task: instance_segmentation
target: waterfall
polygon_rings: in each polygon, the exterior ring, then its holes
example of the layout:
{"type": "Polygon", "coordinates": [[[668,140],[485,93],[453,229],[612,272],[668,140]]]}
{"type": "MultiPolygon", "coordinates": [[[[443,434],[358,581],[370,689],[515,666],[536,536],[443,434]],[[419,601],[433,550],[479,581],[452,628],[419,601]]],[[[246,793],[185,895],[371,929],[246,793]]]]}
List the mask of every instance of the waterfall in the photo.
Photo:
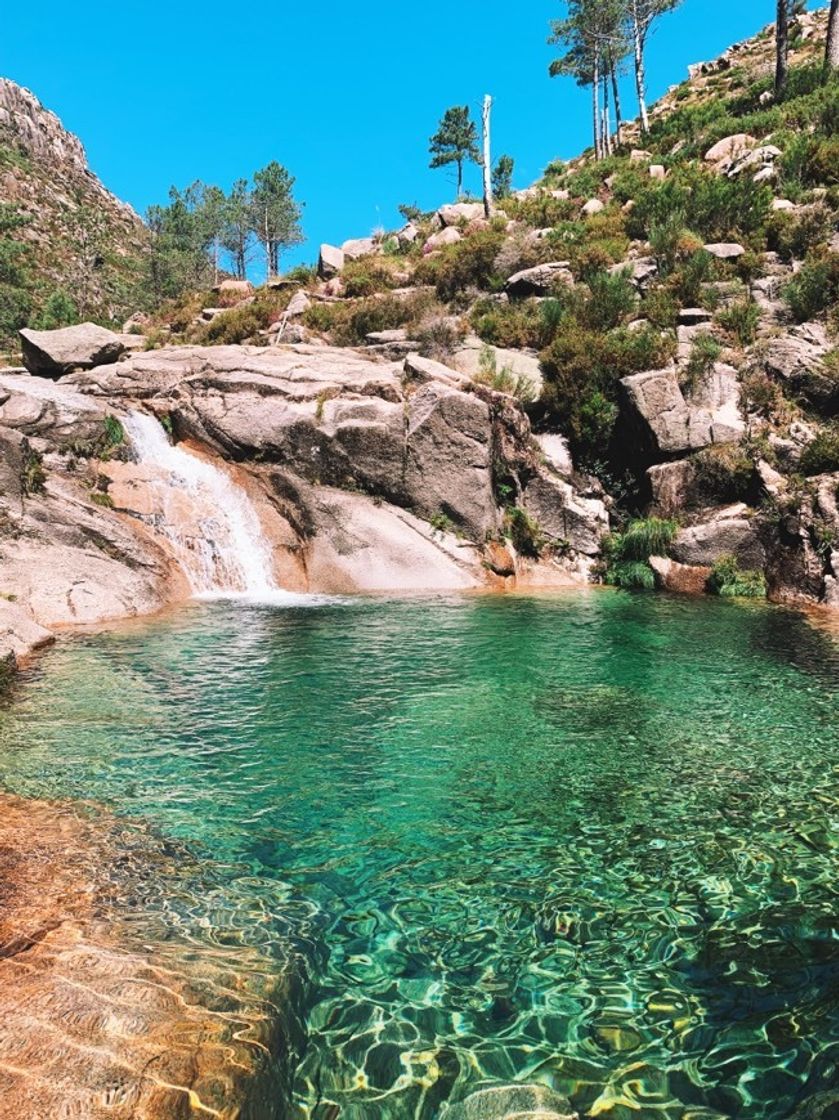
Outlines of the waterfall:
{"type": "Polygon", "coordinates": [[[246,493],[228,474],[203,458],[171,443],[162,425],[151,415],[135,411],[124,417],[123,424],[140,464],[148,469],[147,485],[151,489],[155,511],[149,519],[155,530],[168,541],[187,578],[196,597],[244,597],[266,601],[297,601],[308,598],[280,590],[273,579],[271,549],[263,533],[257,514],[246,493]]]}

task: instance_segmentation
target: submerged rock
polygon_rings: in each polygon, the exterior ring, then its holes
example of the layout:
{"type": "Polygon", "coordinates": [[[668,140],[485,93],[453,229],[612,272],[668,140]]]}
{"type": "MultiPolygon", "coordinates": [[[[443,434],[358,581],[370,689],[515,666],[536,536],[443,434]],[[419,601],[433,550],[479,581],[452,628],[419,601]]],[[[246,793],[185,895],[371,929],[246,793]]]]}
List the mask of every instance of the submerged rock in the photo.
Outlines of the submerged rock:
{"type": "Polygon", "coordinates": [[[160,892],[194,903],[213,886],[187,853],[99,813],[3,796],[0,800],[0,880],[3,890],[0,935],[0,1112],[11,1119],[72,1116],[85,1120],[170,1120],[199,1112],[224,1118],[247,1114],[275,1120],[285,1115],[294,1060],[302,1042],[295,977],[277,964],[276,956],[235,938],[202,942],[199,920],[191,932],[187,905],[176,925],[159,905],[160,892]]]}
{"type": "Polygon", "coordinates": [[[577,1114],[573,1112],[567,1099],[547,1087],[540,1085],[509,1085],[480,1090],[458,1103],[444,1105],[441,1111],[441,1120],[531,1120],[577,1120],[577,1114]]]}

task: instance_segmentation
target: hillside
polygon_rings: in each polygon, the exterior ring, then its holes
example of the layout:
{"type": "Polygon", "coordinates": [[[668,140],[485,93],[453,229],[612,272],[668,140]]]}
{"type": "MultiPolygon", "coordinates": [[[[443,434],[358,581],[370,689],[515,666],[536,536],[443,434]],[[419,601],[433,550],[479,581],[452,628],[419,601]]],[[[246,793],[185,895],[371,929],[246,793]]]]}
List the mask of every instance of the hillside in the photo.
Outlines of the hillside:
{"type": "MultiPolygon", "coordinates": [[[[394,503],[438,531],[478,547],[476,567],[533,582],[533,570],[636,586],[772,597],[839,606],[839,83],[825,77],[819,58],[827,22],[825,10],[801,17],[793,30],[789,85],[780,102],[772,95],[772,28],[699,65],[653,109],[644,148],[628,124],[613,155],[551,164],[539,184],[499,200],[487,218],[480,203],[467,201],[416,214],[400,229],[322,247],[317,269],[300,269],[259,289],[232,279],[181,298],[144,320],[145,338],[113,343],[156,350],[175,381],[145,383],[149,363],[135,358],[80,383],[120,413],[123,389],[154,402],[172,429],[258,471],[272,464],[317,487],[323,484],[394,503]],[[248,382],[254,352],[241,344],[267,349],[267,386],[248,397],[253,430],[231,435],[225,427],[242,413],[241,402],[210,422],[195,423],[189,403],[193,375],[206,374],[215,395],[223,370],[248,382]],[[408,477],[417,452],[411,418],[426,381],[435,384],[436,455],[429,454],[419,475],[408,477]],[[361,358],[381,367],[386,389],[359,384],[341,404],[332,378],[345,350],[347,371],[361,358]],[[480,517],[473,509],[475,480],[461,442],[476,397],[481,400],[480,517]],[[259,401],[273,393],[289,400],[273,413],[259,401]],[[496,420],[501,414],[514,436],[498,434],[496,420]],[[306,392],[293,386],[306,367],[306,392]]],[[[63,151],[66,174],[86,175],[78,147],[47,118],[49,159],[63,151]]],[[[99,506],[111,500],[103,477],[99,506]]],[[[310,524],[297,505],[291,521],[310,524]]]]}
{"type": "Polygon", "coordinates": [[[48,325],[62,325],[76,317],[108,322],[119,322],[141,299],[142,261],[148,245],[147,229],[133,210],[110,193],[90,170],[81,141],[65,129],[56,115],[44,108],[31,92],[6,79],[0,79],[0,247],[5,247],[0,308],[0,333],[8,338],[12,327],[25,324],[13,320],[37,321],[48,308],[48,325]],[[60,313],[57,292],[71,302],[76,314],[65,306],[57,321],[49,321],[49,307],[60,313]],[[9,267],[10,243],[22,247],[9,267]]]}

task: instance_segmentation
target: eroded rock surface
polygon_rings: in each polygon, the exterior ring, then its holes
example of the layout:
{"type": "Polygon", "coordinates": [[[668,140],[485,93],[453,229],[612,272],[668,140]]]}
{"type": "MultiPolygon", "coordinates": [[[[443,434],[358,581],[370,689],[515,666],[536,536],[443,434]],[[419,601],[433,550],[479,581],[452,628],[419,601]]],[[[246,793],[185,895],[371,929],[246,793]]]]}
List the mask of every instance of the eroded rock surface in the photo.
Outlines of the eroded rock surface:
{"type": "Polygon", "coordinates": [[[279,944],[272,955],[232,933],[220,943],[203,942],[199,932],[167,924],[153,897],[162,883],[177,896],[212,895],[213,883],[189,855],[93,810],[2,797],[0,807],[0,1119],[13,1120],[72,1116],[84,1120],[185,1120],[194,1116],[279,1118],[285,1115],[293,1060],[302,1035],[296,1012],[300,1000],[292,970],[277,969],[279,944]]]}

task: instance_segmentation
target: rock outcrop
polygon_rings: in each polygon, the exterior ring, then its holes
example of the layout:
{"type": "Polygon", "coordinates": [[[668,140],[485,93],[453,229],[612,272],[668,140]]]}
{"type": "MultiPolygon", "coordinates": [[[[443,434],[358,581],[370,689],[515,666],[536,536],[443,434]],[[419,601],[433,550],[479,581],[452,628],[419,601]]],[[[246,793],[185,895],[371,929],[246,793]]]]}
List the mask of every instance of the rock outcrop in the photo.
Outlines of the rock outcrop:
{"type": "MultiPolygon", "coordinates": [[[[155,530],[166,512],[158,504],[159,470],[136,461],[119,420],[138,407],[161,417],[196,454],[212,454],[248,493],[274,554],[275,576],[281,585],[293,591],[415,590],[488,586],[503,578],[487,551],[506,531],[505,508],[518,502],[537,524],[548,555],[545,563],[521,562],[516,570],[519,582],[572,582],[586,579],[609,523],[603,494],[575,475],[566,455],[553,464],[533,439],[527,418],[514,398],[474,383],[456,370],[413,354],[400,361],[381,361],[346,350],[301,344],[269,347],[180,347],[137,353],[53,380],[17,374],[0,375],[0,442],[4,449],[0,541],[5,593],[14,597],[20,613],[6,626],[5,657],[21,655],[53,628],[146,613],[190,593],[169,540],[155,530]]],[[[189,511],[181,506],[184,534],[190,534],[189,511]]]]}

